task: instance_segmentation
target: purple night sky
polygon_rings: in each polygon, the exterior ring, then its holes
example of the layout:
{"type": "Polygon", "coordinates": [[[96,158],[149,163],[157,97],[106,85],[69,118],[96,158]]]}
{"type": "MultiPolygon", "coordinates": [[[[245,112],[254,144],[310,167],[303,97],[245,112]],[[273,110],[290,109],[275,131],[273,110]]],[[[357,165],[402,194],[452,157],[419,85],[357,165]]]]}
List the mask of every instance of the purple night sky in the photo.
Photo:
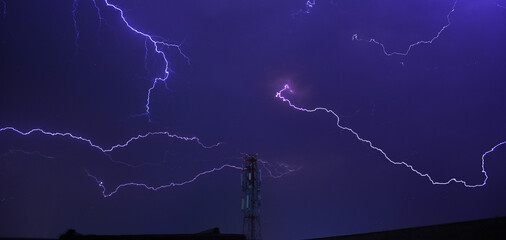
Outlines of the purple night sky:
{"type": "Polygon", "coordinates": [[[55,238],[71,227],[85,234],[129,234],[192,233],[215,227],[226,233],[242,233],[240,170],[243,153],[258,153],[262,163],[262,231],[265,240],[311,238],[386,230],[502,216],[506,215],[506,1],[502,0],[315,0],[186,0],[182,1],[100,0],[0,0],[0,237],[24,237],[55,238]]]}

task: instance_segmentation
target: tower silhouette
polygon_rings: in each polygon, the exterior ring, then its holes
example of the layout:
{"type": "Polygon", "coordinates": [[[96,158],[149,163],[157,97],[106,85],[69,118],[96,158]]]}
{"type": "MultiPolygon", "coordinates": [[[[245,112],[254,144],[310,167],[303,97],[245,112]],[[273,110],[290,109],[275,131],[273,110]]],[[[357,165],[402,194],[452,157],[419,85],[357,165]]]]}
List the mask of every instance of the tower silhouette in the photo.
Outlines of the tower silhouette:
{"type": "Polygon", "coordinates": [[[243,223],[243,232],[248,240],[262,240],[261,233],[260,213],[261,199],[260,195],[261,185],[261,172],[258,166],[258,154],[248,154],[244,156],[244,160],[242,168],[241,181],[243,195],[241,207],[244,214],[243,223]]]}

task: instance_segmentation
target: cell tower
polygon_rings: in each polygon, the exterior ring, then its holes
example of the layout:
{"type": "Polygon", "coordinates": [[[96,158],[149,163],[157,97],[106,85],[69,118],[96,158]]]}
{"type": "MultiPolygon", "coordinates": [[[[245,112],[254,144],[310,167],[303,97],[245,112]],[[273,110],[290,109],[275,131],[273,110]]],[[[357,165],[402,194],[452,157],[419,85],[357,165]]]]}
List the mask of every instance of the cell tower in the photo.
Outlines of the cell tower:
{"type": "Polygon", "coordinates": [[[243,194],[242,203],[241,207],[244,214],[243,223],[243,233],[248,240],[262,240],[261,233],[260,213],[261,199],[260,195],[261,185],[261,172],[258,166],[258,154],[246,154],[244,157],[244,161],[242,167],[241,182],[243,194]]]}

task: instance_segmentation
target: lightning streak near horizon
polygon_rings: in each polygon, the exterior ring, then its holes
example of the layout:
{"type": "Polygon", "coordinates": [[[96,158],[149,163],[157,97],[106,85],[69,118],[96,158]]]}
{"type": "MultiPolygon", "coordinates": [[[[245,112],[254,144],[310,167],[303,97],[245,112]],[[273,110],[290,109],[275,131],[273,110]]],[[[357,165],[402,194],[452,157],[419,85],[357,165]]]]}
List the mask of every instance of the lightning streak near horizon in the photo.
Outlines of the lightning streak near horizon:
{"type": "Polygon", "coordinates": [[[350,128],[344,126],[340,124],[340,117],[332,110],[322,107],[318,107],[310,109],[299,107],[291,103],[291,101],[283,96],[283,92],[288,91],[293,93],[288,84],[286,84],[280,91],[276,92],[275,97],[280,99],[284,102],[288,103],[290,107],[299,111],[310,113],[321,111],[329,113],[336,118],[336,124],[339,129],[346,131],[354,135],[356,139],[362,142],[367,144],[370,148],[375,150],[381,153],[386,160],[395,165],[402,165],[408,168],[415,173],[422,177],[426,178],[434,185],[446,185],[452,183],[450,182],[460,183],[469,188],[482,187],[486,185],[488,178],[489,178],[485,169],[485,157],[490,153],[491,153],[499,147],[503,145],[506,145],[506,141],[501,142],[492,147],[491,149],[482,154],[481,161],[481,168],[485,178],[482,183],[478,184],[469,184],[465,181],[454,178],[448,179],[450,180],[444,182],[436,181],[427,173],[423,173],[417,170],[411,165],[403,161],[399,162],[392,160],[381,148],[377,147],[369,140],[362,138],[357,132],[350,128]]]}
{"type": "Polygon", "coordinates": [[[95,180],[99,186],[102,190],[102,194],[104,198],[110,197],[111,196],[118,192],[119,189],[130,186],[141,187],[147,189],[147,190],[158,191],[158,190],[173,187],[182,186],[186,184],[191,183],[195,181],[202,176],[215,172],[220,171],[226,168],[230,168],[239,170],[243,169],[240,167],[228,164],[224,164],[224,165],[205,171],[199,173],[192,178],[188,180],[181,182],[172,182],[168,184],[156,186],[150,186],[146,184],[133,182],[125,183],[119,185],[114,188],[114,190],[108,193],[103,181],[99,180],[98,178],[86,171],[87,175],[95,180]]]}
{"type": "MultiPolygon", "coordinates": [[[[143,188],[147,190],[156,191],[167,188],[181,186],[191,183],[195,181],[199,178],[205,175],[223,170],[226,168],[229,168],[238,170],[242,170],[242,167],[237,166],[229,164],[223,164],[222,166],[213,168],[199,173],[192,178],[188,180],[180,182],[172,182],[167,184],[155,186],[151,186],[145,183],[131,182],[120,184],[114,188],[115,189],[107,193],[107,189],[104,185],[104,182],[100,180],[95,176],[91,174],[86,170],[87,175],[95,180],[98,185],[102,190],[102,194],[104,198],[110,197],[118,192],[119,189],[130,186],[135,187],[139,187],[143,188]]],[[[280,178],[286,175],[297,171],[301,169],[301,167],[296,168],[292,168],[287,165],[282,163],[278,164],[278,168],[280,167],[287,171],[281,171],[275,167],[274,164],[264,160],[258,159],[258,160],[263,166],[267,171],[270,177],[275,178],[280,178]],[[274,166],[274,170],[273,170],[268,165],[274,166]],[[277,173],[272,173],[274,171],[277,173]]]]}
{"type": "Polygon", "coordinates": [[[382,42],[380,42],[373,38],[367,40],[359,38],[357,33],[356,35],[356,33],[352,35],[352,41],[363,41],[375,44],[381,47],[381,48],[383,52],[386,56],[391,56],[395,55],[400,56],[406,56],[411,52],[412,48],[420,45],[431,44],[440,37],[443,32],[451,25],[450,17],[451,15],[455,10],[458,0],[455,0],[455,1],[450,11],[446,16],[447,23],[438,31],[436,35],[429,40],[421,40],[411,44],[408,47],[405,52],[399,52],[395,51],[389,52],[386,47],[382,42]]]}

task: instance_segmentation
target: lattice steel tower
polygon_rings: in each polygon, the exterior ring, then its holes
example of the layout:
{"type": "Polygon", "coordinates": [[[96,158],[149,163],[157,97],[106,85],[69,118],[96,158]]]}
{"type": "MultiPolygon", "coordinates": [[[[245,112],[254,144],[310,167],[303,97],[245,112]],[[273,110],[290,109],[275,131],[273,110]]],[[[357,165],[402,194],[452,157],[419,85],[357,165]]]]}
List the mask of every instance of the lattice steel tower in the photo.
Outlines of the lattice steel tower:
{"type": "Polygon", "coordinates": [[[260,195],[261,185],[261,172],[258,166],[258,158],[257,154],[247,154],[244,158],[242,174],[241,175],[241,182],[243,194],[242,203],[241,207],[244,214],[243,223],[243,232],[248,240],[262,240],[261,233],[260,213],[261,199],[260,195]]]}

